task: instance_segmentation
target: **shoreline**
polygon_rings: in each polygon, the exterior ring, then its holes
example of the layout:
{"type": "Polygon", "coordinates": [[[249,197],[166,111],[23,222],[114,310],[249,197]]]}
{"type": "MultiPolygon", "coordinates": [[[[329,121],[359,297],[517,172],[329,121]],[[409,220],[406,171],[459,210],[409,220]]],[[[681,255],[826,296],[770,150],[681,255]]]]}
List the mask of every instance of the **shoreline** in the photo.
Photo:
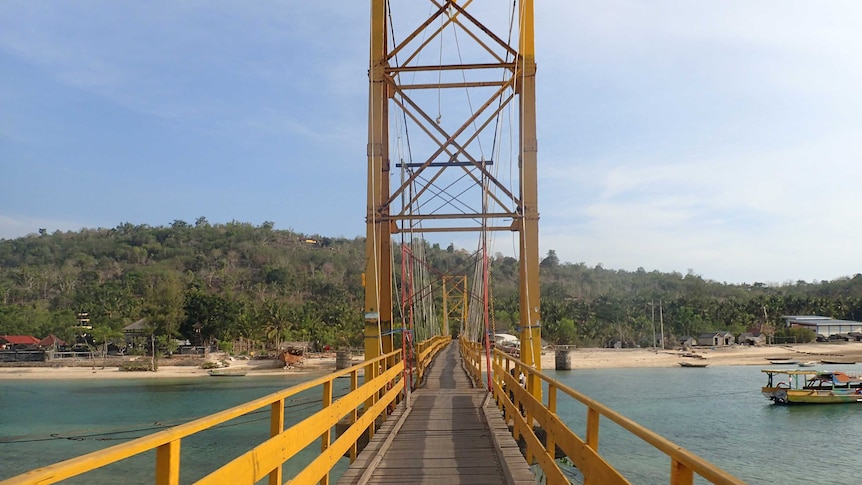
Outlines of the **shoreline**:
{"type": "MultiPolygon", "coordinates": [[[[816,343],[768,346],[697,347],[687,350],[580,348],[570,350],[571,369],[605,369],[651,367],[678,367],[680,362],[706,364],[711,367],[724,366],[758,366],[766,368],[772,365],[768,358],[783,358],[804,362],[828,359],[862,362],[862,342],[816,343]]],[[[46,367],[15,366],[0,367],[0,380],[71,379],[109,379],[210,377],[207,370],[195,365],[172,366],[161,364],[157,372],[136,372],[120,371],[118,367],[106,367],[85,365],[46,367]]],[[[335,356],[305,358],[302,366],[286,369],[277,366],[274,360],[253,361],[240,359],[233,361],[227,369],[247,370],[246,377],[290,375],[313,373],[327,373],[335,371],[335,356]]],[[[541,355],[542,369],[551,370],[555,369],[555,351],[549,350],[541,355]]],[[[362,362],[362,355],[353,355],[352,365],[362,362]]]]}
{"type": "MultiPolygon", "coordinates": [[[[573,349],[570,354],[572,369],[630,368],[641,367],[678,367],[681,362],[704,364],[711,367],[724,366],[757,366],[766,367],[773,366],[769,359],[786,359],[804,362],[827,360],[845,360],[862,363],[862,342],[843,342],[841,343],[815,343],[761,346],[694,347],[689,350],[667,349],[573,349]]],[[[555,365],[553,351],[542,355],[542,369],[553,369],[555,365]]]]}
{"type": "MultiPolygon", "coordinates": [[[[94,367],[88,363],[82,366],[79,361],[76,365],[62,366],[33,366],[21,365],[0,367],[0,381],[7,380],[89,379],[149,379],[203,377],[211,377],[207,370],[198,365],[166,365],[162,360],[157,371],[121,371],[118,366],[110,366],[102,367],[98,362],[94,367]]],[[[275,360],[247,360],[239,359],[232,361],[230,366],[221,369],[240,370],[248,371],[245,377],[297,375],[316,373],[324,374],[335,371],[335,357],[316,357],[304,359],[303,365],[286,369],[279,366],[275,360]]],[[[353,365],[361,362],[354,356],[353,365]]]]}

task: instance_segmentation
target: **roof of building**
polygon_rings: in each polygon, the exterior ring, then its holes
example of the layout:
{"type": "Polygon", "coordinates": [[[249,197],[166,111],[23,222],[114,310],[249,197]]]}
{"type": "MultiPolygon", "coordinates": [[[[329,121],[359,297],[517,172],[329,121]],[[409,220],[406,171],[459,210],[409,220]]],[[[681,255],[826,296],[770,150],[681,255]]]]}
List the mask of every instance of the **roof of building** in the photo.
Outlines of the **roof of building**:
{"type": "Polygon", "coordinates": [[[815,318],[811,317],[784,317],[788,323],[793,324],[811,326],[829,326],[833,325],[837,326],[839,325],[843,326],[852,325],[862,325],[862,322],[847,320],[842,320],[825,317],[819,317],[815,318]]]}
{"type": "Polygon", "coordinates": [[[123,328],[123,332],[134,332],[144,330],[146,327],[146,320],[147,319],[143,318],[123,328]]]}
{"type": "Polygon", "coordinates": [[[0,337],[0,339],[5,340],[7,343],[19,345],[26,344],[39,344],[40,340],[34,337],[27,335],[5,335],[0,337]]]}
{"type": "Polygon", "coordinates": [[[48,347],[53,345],[62,346],[66,343],[60,339],[52,334],[39,342],[39,346],[48,347]]]}
{"type": "Polygon", "coordinates": [[[504,333],[495,333],[495,341],[503,341],[520,342],[519,337],[510,334],[504,333]]]}
{"type": "Polygon", "coordinates": [[[717,331],[715,332],[711,332],[703,333],[698,336],[698,338],[711,338],[716,336],[720,336],[724,337],[733,335],[730,332],[726,331],[717,331]]]}
{"type": "Polygon", "coordinates": [[[744,332],[739,335],[739,338],[762,338],[765,336],[760,332],[744,332]]]}

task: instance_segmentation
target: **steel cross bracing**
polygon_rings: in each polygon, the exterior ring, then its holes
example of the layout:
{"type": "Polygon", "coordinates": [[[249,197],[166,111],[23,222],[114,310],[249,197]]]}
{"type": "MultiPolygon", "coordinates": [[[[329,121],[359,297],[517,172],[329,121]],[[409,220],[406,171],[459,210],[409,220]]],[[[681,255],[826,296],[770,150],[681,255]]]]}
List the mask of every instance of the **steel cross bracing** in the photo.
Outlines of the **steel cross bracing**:
{"type": "Polygon", "coordinates": [[[486,251],[488,231],[514,231],[518,236],[521,284],[520,325],[524,363],[540,368],[540,325],[538,271],[538,223],[536,170],[535,67],[532,0],[509,2],[497,0],[431,0],[426,4],[412,0],[371,0],[371,33],[369,75],[369,116],[366,287],[366,358],[390,351],[395,345],[388,337],[393,323],[391,290],[392,272],[392,234],[403,233],[481,232],[486,251]]]}
{"type": "Polygon", "coordinates": [[[518,77],[523,69],[516,50],[475,18],[467,9],[471,5],[447,2],[430,2],[437,7],[427,19],[389,49],[380,68],[390,102],[414,135],[418,132],[427,137],[423,142],[414,137],[410,140],[411,152],[394,167],[404,169],[405,177],[376,210],[381,223],[391,222],[393,232],[408,230],[415,232],[450,232],[492,230],[512,230],[521,218],[522,198],[492,172],[494,162],[478,147],[485,137],[485,149],[491,148],[501,116],[515,99],[518,77]],[[451,63],[444,61],[438,49],[455,48],[456,52],[450,54],[451,63]],[[433,113],[444,96],[448,102],[445,113],[433,113]],[[470,110],[452,110],[450,106],[469,102],[470,110]],[[480,62],[462,62],[463,56],[478,57],[480,62]],[[460,41],[446,43],[443,37],[448,33],[460,41]],[[391,207],[398,202],[403,202],[397,211],[391,207]],[[414,82],[417,77],[430,82],[414,82]],[[484,196],[492,200],[490,204],[484,202],[484,196]],[[457,226],[450,225],[456,220],[462,223],[457,226]],[[494,206],[490,212],[485,206],[494,206]]]}

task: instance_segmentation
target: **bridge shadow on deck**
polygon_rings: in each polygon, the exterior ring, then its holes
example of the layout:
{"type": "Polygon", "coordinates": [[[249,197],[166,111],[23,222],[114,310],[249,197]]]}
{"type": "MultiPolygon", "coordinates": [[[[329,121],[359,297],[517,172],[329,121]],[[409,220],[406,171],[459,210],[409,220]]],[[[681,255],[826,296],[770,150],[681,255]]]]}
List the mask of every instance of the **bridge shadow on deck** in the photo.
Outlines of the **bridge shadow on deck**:
{"type": "Polygon", "coordinates": [[[483,409],[488,395],[484,390],[473,388],[470,380],[463,368],[457,343],[450,345],[440,353],[428,371],[424,385],[412,394],[410,411],[404,409],[403,403],[343,476],[339,484],[462,484],[535,484],[536,480],[508,431],[497,409],[488,403],[489,409],[483,409]]]}

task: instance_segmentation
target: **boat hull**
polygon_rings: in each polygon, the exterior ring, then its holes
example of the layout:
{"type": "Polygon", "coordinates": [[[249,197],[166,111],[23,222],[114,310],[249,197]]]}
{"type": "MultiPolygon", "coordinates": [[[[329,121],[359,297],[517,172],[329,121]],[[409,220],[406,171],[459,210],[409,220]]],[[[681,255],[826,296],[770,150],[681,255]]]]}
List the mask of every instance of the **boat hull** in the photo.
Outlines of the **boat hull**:
{"type": "Polygon", "coordinates": [[[244,370],[225,370],[213,369],[208,371],[208,375],[215,377],[241,377],[246,375],[248,373],[244,370]]]}
{"type": "Polygon", "coordinates": [[[844,389],[822,390],[793,390],[787,391],[787,400],[789,404],[833,404],[856,403],[862,403],[862,389],[844,389]]]}
{"type": "Polygon", "coordinates": [[[764,396],[777,404],[833,404],[862,403],[862,389],[842,389],[824,390],[802,389],[789,389],[785,387],[763,387],[761,391],[764,396]]]}

